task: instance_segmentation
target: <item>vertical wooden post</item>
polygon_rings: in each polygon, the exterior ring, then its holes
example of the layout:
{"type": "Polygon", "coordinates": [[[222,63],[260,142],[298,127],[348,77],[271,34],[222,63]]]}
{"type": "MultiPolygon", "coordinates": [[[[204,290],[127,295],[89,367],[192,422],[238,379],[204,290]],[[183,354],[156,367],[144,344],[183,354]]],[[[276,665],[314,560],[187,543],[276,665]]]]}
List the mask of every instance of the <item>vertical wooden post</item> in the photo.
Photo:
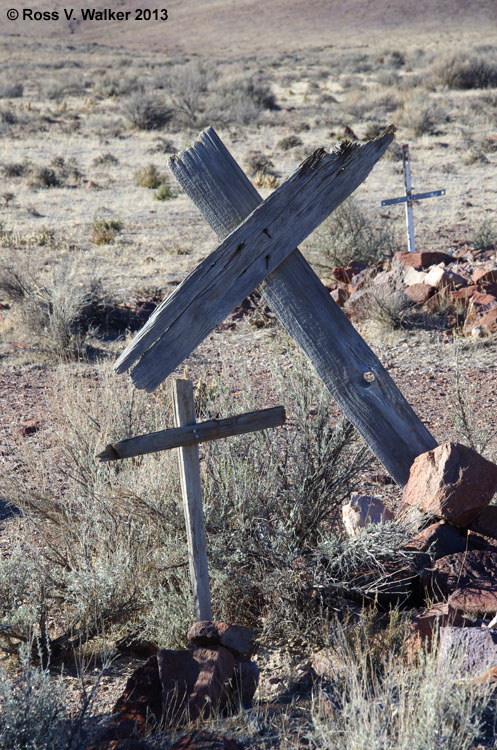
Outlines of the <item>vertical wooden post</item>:
{"type": "Polygon", "coordinates": [[[404,176],[405,187],[407,199],[406,204],[406,225],[407,229],[408,251],[411,252],[415,252],[415,242],[413,217],[412,202],[411,181],[410,170],[409,147],[406,143],[402,148],[404,176]]]}
{"type": "MultiPolygon", "coordinates": [[[[187,534],[189,564],[194,602],[195,616],[196,620],[212,620],[204,520],[202,501],[199,456],[198,445],[178,448],[180,477],[187,534]]],[[[175,422],[177,427],[196,424],[192,381],[176,379],[173,385],[173,398],[175,422]]]]}

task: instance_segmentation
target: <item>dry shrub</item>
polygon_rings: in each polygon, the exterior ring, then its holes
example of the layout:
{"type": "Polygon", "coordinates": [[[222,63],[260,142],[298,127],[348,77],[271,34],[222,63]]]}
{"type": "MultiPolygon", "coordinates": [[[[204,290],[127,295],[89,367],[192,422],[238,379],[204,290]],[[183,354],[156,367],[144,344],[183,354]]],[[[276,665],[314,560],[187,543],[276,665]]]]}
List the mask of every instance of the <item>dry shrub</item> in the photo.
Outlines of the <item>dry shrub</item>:
{"type": "Polygon", "coordinates": [[[464,90],[479,88],[492,88],[497,87],[497,51],[495,50],[486,54],[473,53],[461,50],[447,55],[438,60],[433,64],[431,72],[435,83],[448,87],[449,89],[464,90]]]}
{"type": "Polygon", "coordinates": [[[141,91],[131,95],[122,103],[121,108],[124,115],[133,126],[139,129],[147,131],[161,129],[171,120],[172,114],[171,109],[167,107],[165,103],[158,99],[156,95],[151,94],[141,91]]]}
{"type": "Polygon", "coordinates": [[[157,189],[167,180],[167,176],[163,173],[160,173],[156,166],[152,164],[143,167],[136,171],[134,175],[135,181],[138,186],[150,189],[157,189]]]}
{"type": "Polygon", "coordinates": [[[15,303],[21,329],[28,338],[35,336],[40,349],[65,359],[79,356],[84,349],[87,335],[105,320],[109,302],[100,282],[95,280],[83,285],[78,285],[75,281],[73,272],[66,264],[46,278],[22,268],[21,264],[13,262],[0,274],[0,290],[15,303]]]}
{"type": "Polygon", "coordinates": [[[426,94],[416,93],[407,98],[402,105],[394,114],[395,121],[401,126],[410,130],[414,136],[419,137],[423,135],[435,133],[439,131],[441,125],[449,120],[448,115],[444,109],[434,102],[427,101],[426,94]]]}
{"type": "Polygon", "coordinates": [[[371,220],[353,199],[349,198],[340,205],[321,225],[311,236],[309,241],[311,251],[315,258],[315,263],[318,268],[324,270],[326,276],[330,276],[333,268],[339,265],[346,265],[353,260],[362,261],[369,264],[392,255],[396,246],[394,238],[389,228],[376,228],[371,220]]]}
{"type": "Polygon", "coordinates": [[[112,244],[117,234],[122,230],[123,226],[122,221],[115,219],[95,218],[92,223],[90,241],[95,245],[112,244]]]}

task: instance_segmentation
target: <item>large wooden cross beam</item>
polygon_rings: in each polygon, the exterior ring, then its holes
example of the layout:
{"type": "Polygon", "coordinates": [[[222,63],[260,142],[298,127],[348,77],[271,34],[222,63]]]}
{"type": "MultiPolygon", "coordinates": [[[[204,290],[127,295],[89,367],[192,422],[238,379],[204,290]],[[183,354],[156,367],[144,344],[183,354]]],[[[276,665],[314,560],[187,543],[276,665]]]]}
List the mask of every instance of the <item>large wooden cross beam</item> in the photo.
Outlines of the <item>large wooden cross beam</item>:
{"type": "Polygon", "coordinates": [[[415,414],[375,355],[355,330],[296,247],[364,180],[393,139],[393,129],[364,145],[346,143],[330,155],[320,148],[279,188],[264,202],[213,130],[208,127],[188,150],[171,159],[171,169],[185,191],[192,199],[223,242],[164,300],[116,362],[115,369],[120,373],[133,365],[132,378],[137,387],[153,391],[240,302],[257,287],[274,314],[302,348],[346,417],[352,422],[385,467],[399,484],[406,484],[411,464],[416,456],[436,446],[437,442],[415,414]]]}

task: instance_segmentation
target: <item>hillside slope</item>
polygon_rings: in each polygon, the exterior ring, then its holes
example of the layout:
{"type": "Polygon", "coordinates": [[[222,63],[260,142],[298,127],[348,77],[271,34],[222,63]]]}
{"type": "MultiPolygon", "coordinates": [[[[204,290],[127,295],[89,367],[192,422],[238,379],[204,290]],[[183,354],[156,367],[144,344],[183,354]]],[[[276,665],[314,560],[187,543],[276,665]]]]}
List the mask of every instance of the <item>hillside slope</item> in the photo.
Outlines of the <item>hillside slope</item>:
{"type": "MultiPolygon", "coordinates": [[[[174,54],[191,53],[235,56],[252,52],[261,54],[322,45],[356,43],[359,39],[366,44],[371,40],[378,41],[382,35],[391,46],[395,36],[399,36],[399,46],[411,32],[433,38],[451,36],[462,27],[477,39],[483,29],[497,29],[497,3],[493,0],[419,0],[414,4],[409,0],[308,0],[304,4],[298,0],[219,0],[145,0],[142,7],[157,9],[167,8],[169,20],[135,20],[136,9],[141,4],[133,0],[114,0],[110,10],[129,12],[128,20],[83,20],[81,10],[96,5],[60,0],[55,0],[49,9],[59,12],[59,20],[22,20],[23,10],[34,7],[29,0],[0,0],[1,34],[26,34],[39,37],[48,36],[66,40],[93,42],[131,48],[154,50],[174,54]],[[20,11],[20,18],[16,21],[7,21],[6,12],[11,6],[20,11]],[[69,22],[62,11],[73,9],[73,17],[69,22]]],[[[480,36],[482,44],[488,40],[480,36]]]]}

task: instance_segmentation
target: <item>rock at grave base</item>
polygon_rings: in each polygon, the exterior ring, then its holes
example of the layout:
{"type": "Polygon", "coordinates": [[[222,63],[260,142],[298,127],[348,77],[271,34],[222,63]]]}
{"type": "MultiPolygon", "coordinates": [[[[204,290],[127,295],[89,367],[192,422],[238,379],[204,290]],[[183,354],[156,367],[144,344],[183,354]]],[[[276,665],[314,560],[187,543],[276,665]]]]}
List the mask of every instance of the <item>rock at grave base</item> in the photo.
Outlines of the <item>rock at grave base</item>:
{"type": "Polygon", "coordinates": [[[411,620],[409,631],[404,646],[404,652],[410,664],[416,660],[422,649],[431,649],[433,636],[436,632],[436,628],[448,625],[461,626],[469,622],[465,620],[461,614],[446,602],[441,603],[437,603],[413,616],[411,620]]]}
{"type": "Polygon", "coordinates": [[[160,721],[162,713],[162,688],[156,654],[149,658],[146,663],[137,669],[130,677],[127,682],[123,693],[116,703],[113,709],[117,724],[129,724],[131,735],[135,725],[139,731],[144,731],[151,722],[153,724],[160,721]]]}
{"type": "Polygon", "coordinates": [[[434,292],[434,288],[423,283],[414,283],[406,288],[405,293],[410,299],[412,301],[417,304],[422,304],[428,301],[434,292]]]}
{"type": "Polygon", "coordinates": [[[171,750],[243,750],[243,746],[229,737],[220,737],[205,731],[198,731],[186,735],[177,741],[171,748],[171,750]]]}
{"type": "Polygon", "coordinates": [[[199,662],[200,669],[198,677],[188,701],[189,713],[190,718],[193,719],[201,715],[208,715],[213,708],[221,709],[228,703],[228,684],[234,675],[235,658],[231,652],[222,646],[218,646],[216,650],[204,648],[196,649],[193,653],[194,659],[199,662]]]}
{"type": "Polygon", "coordinates": [[[484,614],[497,612],[497,583],[486,587],[485,585],[481,586],[469,586],[462,589],[458,589],[451,594],[449,598],[449,603],[456,609],[469,614],[484,614]]]}
{"type": "Polygon", "coordinates": [[[192,720],[203,714],[208,715],[213,708],[222,708],[227,702],[226,684],[233,678],[235,658],[232,653],[221,646],[209,648],[197,648],[193,651],[174,651],[162,649],[158,652],[157,657],[162,688],[162,700],[165,721],[169,724],[188,718],[192,720]]]}
{"type": "Polygon", "coordinates": [[[167,724],[187,717],[189,708],[188,703],[189,697],[193,691],[199,677],[200,669],[199,663],[194,657],[192,651],[160,649],[157,653],[158,672],[160,680],[161,702],[167,724]]]}
{"type": "Polygon", "coordinates": [[[418,456],[412,464],[409,479],[404,489],[403,501],[420,509],[441,517],[461,526],[467,526],[487,507],[497,488],[497,466],[466,446],[448,442],[418,456]]]}
{"type": "Polygon", "coordinates": [[[469,527],[471,531],[497,539],[497,506],[491,505],[484,509],[481,514],[474,519],[469,527]]]}
{"type": "Polygon", "coordinates": [[[480,327],[484,328],[491,332],[497,331],[497,307],[494,307],[483,315],[478,322],[480,327]]]}
{"type": "Polygon", "coordinates": [[[394,519],[394,515],[384,504],[380,499],[367,495],[359,495],[361,494],[353,491],[350,502],[342,506],[342,515],[343,521],[347,534],[352,537],[356,537],[359,528],[372,524],[383,523],[394,519]]]}
{"type": "Polygon", "coordinates": [[[440,645],[438,655],[438,661],[443,667],[454,659],[458,667],[460,658],[460,673],[462,677],[471,677],[476,678],[480,677],[490,668],[497,666],[497,632],[485,627],[460,628],[451,626],[440,627],[440,645]]]}
{"type": "Polygon", "coordinates": [[[443,521],[439,521],[425,528],[410,540],[406,547],[407,550],[419,554],[419,559],[418,563],[429,564],[429,557],[435,560],[448,555],[465,551],[468,544],[467,535],[456,528],[443,521]]]}
{"type": "Polygon", "coordinates": [[[397,252],[394,256],[394,261],[402,264],[416,268],[425,268],[436,264],[443,263],[449,264],[453,262],[453,257],[445,253],[437,251],[424,251],[420,252],[397,252]]]}
{"type": "Polygon", "coordinates": [[[215,645],[221,645],[230,650],[237,655],[247,655],[253,650],[253,641],[256,635],[255,631],[247,626],[235,625],[219,621],[197,621],[190,629],[187,635],[188,647],[211,647],[215,645]]]}
{"type": "Polygon", "coordinates": [[[430,587],[435,595],[450,596],[449,601],[452,607],[469,612],[494,612],[497,608],[497,551],[487,550],[471,550],[442,557],[436,561],[431,571],[425,571],[424,579],[425,585],[430,587]],[[467,597],[467,609],[465,603],[467,597]],[[431,583],[429,579],[431,574],[431,583]]]}

